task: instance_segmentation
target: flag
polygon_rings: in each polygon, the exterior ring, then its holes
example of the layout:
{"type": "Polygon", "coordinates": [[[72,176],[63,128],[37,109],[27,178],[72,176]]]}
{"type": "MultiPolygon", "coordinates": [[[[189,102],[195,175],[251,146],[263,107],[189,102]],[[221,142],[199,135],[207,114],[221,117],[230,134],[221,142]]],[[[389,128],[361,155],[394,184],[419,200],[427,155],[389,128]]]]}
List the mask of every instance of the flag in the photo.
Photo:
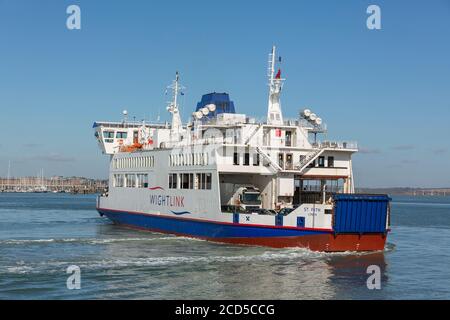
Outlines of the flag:
{"type": "Polygon", "coordinates": [[[282,60],[281,56],[280,55],[279,58],[280,59],[278,59],[281,64],[282,60]]]}
{"type": "Polygon", "coordinates": [[[281,70],[279,69],[277,73],[275,78],[277,79],[281,79],[281,70]]]}
{"type": "Polygon", "coordinates": [[[183,96],[184,96],[184,93],[182,92],[179,93],[183,96]]]}

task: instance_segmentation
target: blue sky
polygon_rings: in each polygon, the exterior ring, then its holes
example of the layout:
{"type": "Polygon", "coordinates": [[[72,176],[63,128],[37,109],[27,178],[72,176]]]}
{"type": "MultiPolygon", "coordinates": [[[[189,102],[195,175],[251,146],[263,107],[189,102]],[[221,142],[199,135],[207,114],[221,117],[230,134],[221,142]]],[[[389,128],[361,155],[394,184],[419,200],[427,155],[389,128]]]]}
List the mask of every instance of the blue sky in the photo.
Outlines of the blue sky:
{"type": "Polygon", "coordinates": [[[287,79],[282,98],[283,111],[286,117],[295,117],[301,107],[309,106],[323,118],[329,127],[328,139],[358,141],[362,151],[353,158],[358,186],[415,186],[438,187],[450,186],[450,0],[418,1],[323,1],[234,1],[128,1],[0,0],[0,175],[6,176],[8,160],[12,162],[12,174],[17,176],[34,175],[43,167],[46,175],[79,175],[103,178],[107,176],[107,158],[98,151],[91,127],[94,120],[119,120],[124,107],[138,119],[155,119],[159,111],[166,120],[164,91],[178,69],[187,89],[182,106],[185,121],[204,92],[229,91],[238,112],[264,117],[267,108],[266,62],[272,44],[276,44],[283,59],[283,74],[287,79]],[[82,15],[82,30],[66,29],[66,7],[72,4],[80,5],[82,15]],[[371,4],[380,5],[382,15],[382,30],[367,30],[367,8],[371,4]]]}

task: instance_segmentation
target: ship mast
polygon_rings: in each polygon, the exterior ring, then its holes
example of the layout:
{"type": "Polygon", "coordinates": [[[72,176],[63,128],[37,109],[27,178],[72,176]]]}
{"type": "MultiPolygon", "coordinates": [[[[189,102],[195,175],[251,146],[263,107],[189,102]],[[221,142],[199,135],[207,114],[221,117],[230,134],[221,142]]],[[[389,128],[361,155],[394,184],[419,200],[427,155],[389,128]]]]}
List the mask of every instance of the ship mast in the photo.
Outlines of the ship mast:
{"type": "Polygon", "coordinates": [[[184,89],[184,87],[180,85],[179,80],[179,74],[180,73],[176,72],[176,77],[172,84],[167,88],[172,90],[172,101],[170,101],[167,110],[172,114],[171,137],[171,141],[179,141],[181,135],[183,130],[182,123],[179,111],[178,98],[179,93],[180,95],[180,90],[184,89]]]}
{"type": "MultiPolygon", "coordinates": [[[[280,98],[281,91],[283,83],[286,80],[281,78],[281,70],[280,68],[275,76],[275,72],[276,46],[273,46],[271,54],[269,54],[269,65],[268,69],[269,85],[268,111],[267,118],[267,124],[274,125],[283,125],[283,118],[281,109],[280,98]]],[[[279,62],[281,62],[281,58],[279,58],[279,62]]]]}

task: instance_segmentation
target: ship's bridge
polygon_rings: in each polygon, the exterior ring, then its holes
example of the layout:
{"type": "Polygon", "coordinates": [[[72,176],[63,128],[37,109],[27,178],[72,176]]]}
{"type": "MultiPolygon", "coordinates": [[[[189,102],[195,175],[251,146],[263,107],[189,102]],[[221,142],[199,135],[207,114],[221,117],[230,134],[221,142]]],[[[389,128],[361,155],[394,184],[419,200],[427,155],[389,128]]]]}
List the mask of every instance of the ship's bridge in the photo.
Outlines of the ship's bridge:
{"type": "Polygon", "coordinates": [[[97,121],[93,123],[93,127],[98,144],[103,153],[111,155],[120,152],[122,147],[131,146],[139,144],[145,144],[147,147],[152,148],[160,145],[159,143],[168,139],[170,130],[168,123],[160,124],[150,124],[134,121],[111,122],[97,121]]]}

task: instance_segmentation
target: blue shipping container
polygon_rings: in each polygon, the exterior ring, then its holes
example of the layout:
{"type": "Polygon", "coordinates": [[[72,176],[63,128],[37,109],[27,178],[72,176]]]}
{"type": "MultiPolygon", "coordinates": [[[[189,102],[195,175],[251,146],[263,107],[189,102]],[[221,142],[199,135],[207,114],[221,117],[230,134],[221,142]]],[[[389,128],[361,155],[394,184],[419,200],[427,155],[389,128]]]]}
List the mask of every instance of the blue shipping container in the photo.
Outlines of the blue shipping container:
{"type": "Polygon", "coordinates": [[[360,234],[367,233],[386,233],[390,198],[386,195],[343,194],[338,194],[333,196],[335,204],[334,211],[334,231],[337,233],[356,233],[360,234]]]}

